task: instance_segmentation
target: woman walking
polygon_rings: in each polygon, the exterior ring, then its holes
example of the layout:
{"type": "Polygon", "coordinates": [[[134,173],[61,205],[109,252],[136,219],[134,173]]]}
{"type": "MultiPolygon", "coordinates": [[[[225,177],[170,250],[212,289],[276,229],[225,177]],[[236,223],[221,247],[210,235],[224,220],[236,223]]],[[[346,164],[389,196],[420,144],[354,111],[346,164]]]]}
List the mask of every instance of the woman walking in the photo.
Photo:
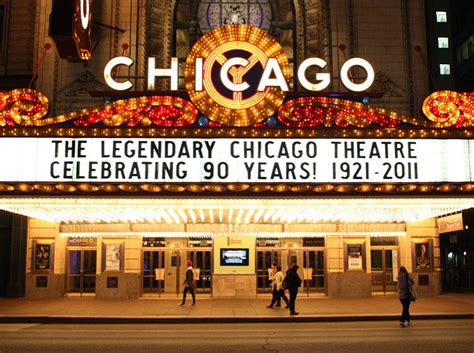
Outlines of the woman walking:
{"type": "Polygon", "coordinates": [[[408,272],[405,267],[401,266],[400,269],[398,279],[398,284],[399,298],[402,305],[402,313],[400,321],[400,326],[403,327],[410,325],[411,316],[409,312],[410,304],[412,300],[412,287],[415,281],[410,277],[408,272]]]}
{"type": "Polygon", "coordinates": [[[289,302],[288,299],[285,294],[284,290],[283,285],[284,276],[281,270],[281,266],[277,266],[276,271],[273,277],[272,286],[274,293],[271,303],[266,307],[269,308],[273,308],[276,302],[276,306],[280,306],[280,302],[282,298],[284,300],[286,304],[286,308],[290,307],[289,306],[289,302]]]}

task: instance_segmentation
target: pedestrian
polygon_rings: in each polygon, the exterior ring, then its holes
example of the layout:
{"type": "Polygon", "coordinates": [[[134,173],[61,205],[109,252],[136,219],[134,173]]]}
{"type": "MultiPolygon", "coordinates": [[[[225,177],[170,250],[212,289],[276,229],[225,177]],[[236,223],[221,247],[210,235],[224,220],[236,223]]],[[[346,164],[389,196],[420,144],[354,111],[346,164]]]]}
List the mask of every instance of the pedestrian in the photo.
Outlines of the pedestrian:
{"type": "Polygon", "coordinates": [[[184,305],[185,304],[186,296],[188,291],[191,293],[192,297],[192,305],[195,305],[196,302],[195,293],[194,274],[192,265],[192,261],[188,260],[187,263],[187,267],[188,265],[186,272],[185,280],[183,284],[184,286],[182,302],[181,301],[180,305],[184,305]]]}
{"type": "Polygon", "coordinates": [[[295,303],[298,291],[298,289],[301,285],[302,281],[297,272],[299,267],[297,264],[293,264],[287,272],[286,277],[284,281],[289,291],[289,303],[290,315],[296,315],[300,314],[295,310],[295,303]]]}
{"type": "Polygon", "coordinates": [[[410,277],[408,272],[405,267],[401,266],[400,269],[398,279],[398,284],[399,298],[402,305],[402,312],[400,322],[400,326],[403,327],[410,325],[411,317],[409,311],[411,301],[414,300],[412,287],[414,284],[414,280],[410,277]]]}
{"type": "MultiPolygon", "coordinates": [[[[281,306],[280,301],[277,297],[276,284],[274,278],[275,275],[277,271],[277,265],[279,265],[275,262],[273,262],[271,267],[271,271],[269,271],[269,279],[271,282],[270,287],[272,290],[272,301],[273,303],[276,299],[276,306],[281,306]]],[[[271,306],[266,306],[269,307],[271,306]]]]}
{"type": "Polygon", "coordinates": [[[274,293],[271,303],[266,307],[269,308],[273,308],[274,304],[276,306],[281,306],[280,302],[282,298],[284,300],[286,304],[286,308],[289,308],[289,303],[288,299],[285,294],[283,286],[284,276],[281,270],[281,266],[277,266],[276,271],[273,277],[272,285],[274,285],[274,293]]]}

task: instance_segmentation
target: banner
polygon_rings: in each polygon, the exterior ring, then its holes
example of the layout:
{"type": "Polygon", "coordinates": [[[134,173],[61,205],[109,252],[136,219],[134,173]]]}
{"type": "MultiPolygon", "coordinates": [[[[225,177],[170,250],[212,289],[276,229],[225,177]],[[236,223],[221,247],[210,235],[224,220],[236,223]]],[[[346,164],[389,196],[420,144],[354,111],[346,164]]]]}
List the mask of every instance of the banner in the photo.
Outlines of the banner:
{"type": "Polygon", "coordinates": [[[440,234],[445,233],[464,230],[463,220],[462,213],[456,213],[458,214],[448,215],[450,216],[441,217],[437,219],[439,232],[440,234]]]}
{"type": "Polygon", "coordinates": [[[473,182],[473,142],[469,140],[432,140],[428,139],[412,140],[382,139],[296,139],[166,138],[134,139],[117,138],[1,138],[0,143],[0,182],[57,182],[198,183],[202,182],[229,183],[388,183],[473,182]]]}

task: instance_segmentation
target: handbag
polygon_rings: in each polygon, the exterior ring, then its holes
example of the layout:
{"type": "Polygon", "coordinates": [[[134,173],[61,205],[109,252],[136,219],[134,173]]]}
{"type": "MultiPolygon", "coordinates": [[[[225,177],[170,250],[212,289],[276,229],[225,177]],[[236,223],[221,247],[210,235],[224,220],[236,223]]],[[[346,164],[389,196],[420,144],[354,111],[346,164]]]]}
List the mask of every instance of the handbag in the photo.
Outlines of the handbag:
{"type": "Polygon", "coordinates": [[[410,301],[415,302],[417,296],[415,291],[409,281],[409,278],[408,273],[406,277],[407,282],[407,286],[409,291],[410,297],[410,301]]]}

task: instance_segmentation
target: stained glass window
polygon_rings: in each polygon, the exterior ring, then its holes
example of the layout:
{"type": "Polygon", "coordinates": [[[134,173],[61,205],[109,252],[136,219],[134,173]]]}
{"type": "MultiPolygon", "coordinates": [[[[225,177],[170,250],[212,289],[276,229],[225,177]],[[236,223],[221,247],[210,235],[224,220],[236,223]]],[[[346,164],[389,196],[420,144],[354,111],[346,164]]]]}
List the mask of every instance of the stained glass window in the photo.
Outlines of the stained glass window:
{"type": "Polygon", "coordinates": [[[271,8],[268,0],[204,0],[200,2],[198,10],[198,16],[200,29],[204,33],[214,28],[227,24],[249,24],[260,28],[264,30],[269,31],[271,23],[271,8]]]}

